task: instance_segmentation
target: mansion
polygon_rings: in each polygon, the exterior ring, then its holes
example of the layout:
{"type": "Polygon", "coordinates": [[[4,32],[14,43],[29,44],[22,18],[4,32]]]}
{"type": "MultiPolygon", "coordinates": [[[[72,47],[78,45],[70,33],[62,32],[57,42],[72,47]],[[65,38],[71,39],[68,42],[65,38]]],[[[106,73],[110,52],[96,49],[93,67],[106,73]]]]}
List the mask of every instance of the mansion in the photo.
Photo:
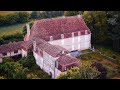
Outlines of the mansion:
{"type": "Polygon", "coordinates": [[[91,47],[91,32],[84,21],[84,20],[81,15],[76,15],[78,16],[72,16],[64,17],[66,16],[61,17],[48,19],[36,20],[31,28],[30,28],[29,24],[26,24],[27,29],[27,33],[24,38],[24,41],[2,45],[0,47],[0,62],[2,62],[2,58],[4,57],[8,57],[17,55],[21,55],[22,57],[26,57],[29,51],[32,51],[37,65],[47,73],[53,78],[56,79],[59,74],[68,70],[72,67],[79,67],[80,63],[80,59],[79,61],[75,56],[74,58],[71,54],[76,51],[79,51],[92,48],[91,47]]]}

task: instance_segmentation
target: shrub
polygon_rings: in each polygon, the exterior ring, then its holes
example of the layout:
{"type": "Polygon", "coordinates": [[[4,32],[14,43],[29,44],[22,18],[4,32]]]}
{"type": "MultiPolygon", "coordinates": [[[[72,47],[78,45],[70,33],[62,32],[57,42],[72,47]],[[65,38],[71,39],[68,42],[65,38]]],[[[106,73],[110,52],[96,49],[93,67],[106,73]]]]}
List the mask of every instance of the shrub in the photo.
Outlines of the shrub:
{"type": "Polygon", "coordinates": [[[72,68],[65,73],[60,74],[58,77],[58,79],[93,79],[100,74],[99,70],[98,72],[96,68],[92,67],[90,62],[85,62],[87,63],[82,63],[82,64],[79,68],[77,67],[72,68]]]}
{"type": "Polygon", "coordinates": [[[28,12],[15,12],[17,13],[9,14],[4,16],[0,16],[0,26],[13,25],[14,24],[28,22],[29,21],[30,15],[28,12]]]}
{"type": "Polygon", "coordinates": [[[16,62],[14,62],[10,59],[9,58],[5,58],[3,61],[3,62],[0,66],[0,71],[3,73],[7,74],[7,77],[10,79],[26,79],[27,77],[26,78],[26,73],[28,70],[28,69],[23,67],[20,63],[16,62]]]}
{"type": "Polygon", "coordinates": [[[27,57],[25,57],[19,60],[19,63],[23,65],[24,67],[31,68],[35,65],[35,61],[33,56],[32,53],[33,52],[30,52],[27,57]]]}

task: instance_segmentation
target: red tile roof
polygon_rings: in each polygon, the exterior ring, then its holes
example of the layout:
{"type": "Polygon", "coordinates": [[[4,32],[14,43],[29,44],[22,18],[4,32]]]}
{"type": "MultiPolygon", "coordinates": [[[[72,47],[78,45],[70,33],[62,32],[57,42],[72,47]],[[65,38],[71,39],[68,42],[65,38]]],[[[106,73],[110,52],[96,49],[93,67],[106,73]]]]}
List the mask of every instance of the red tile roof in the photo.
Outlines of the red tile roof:
{"type": "Polygon", "coordinates": [[[29,50],[32,50],[32,46],[33,44],[31,40],[27,41],[24,41],[24,43],[22,43],[22,49],[27,50],[25,51],[29,50]]]}
{"type": "Polygon", "coordinates": [[[59,58],[57,60],[60,65],[65,66],[75,63],[78,63],[78,59],[74,57],[68,55],[64,55],[59,58]]]}
{"type": "Polygon", "coordinates": [[[70,52],[64,48],[60,46],[52,45],[45,41],[46,40],[38,39],[37,38],[35,39],[37,48],[40,48],[41,49],[52,56],[55,57],[61,56],[63,49],[65,51],[65,55],[66,54],[70,52]]]}
{"type": "Polygon", "coordinates": [[[0,53],[4,53],[11,52],[16,50],[20,50],[22,47],[22,43],[23,45],[24,41],[20,41],[20,42],[11,43],[2,45],[0,47],[0,53]]]}
{"type": "Polygon", "coordinates": [[[66,69],[70,69],[72,67],[79,66],[80,64],[78,59],[74,57],[66,55],[65,55],[61,56],[61,57],[57,59],[58,63],[58,69],[63,72],[64,70],[65,72],[65,66],[66,68],[66,69]]]}
{"type": "Polygon", "coordinates": [[[85,23],[82,17],[80,16],[81,17],[75,16],[71,16],[69,17],[64,17],[66,18],[61,17],[52,19],[48,19],[38,20],[36,21],[31,29],[31,33],[30,38],[34,37],[38,37],[43,39],[47,41],[51,40],[50,39],[49,35],[50,36],[53,36],[54,40],[60,39],[61,38],[61,34],[65,34],[65,38],[71,37],[71,33],[74,32],[76,32],[75,35],[76,36],[77,36],[77,32],[79,31],[81,31],[81,35],[84,35],[85,34],[85,30],[89,31],[87,32],[90,33],[90,31],[86,24],[85,23]]]}

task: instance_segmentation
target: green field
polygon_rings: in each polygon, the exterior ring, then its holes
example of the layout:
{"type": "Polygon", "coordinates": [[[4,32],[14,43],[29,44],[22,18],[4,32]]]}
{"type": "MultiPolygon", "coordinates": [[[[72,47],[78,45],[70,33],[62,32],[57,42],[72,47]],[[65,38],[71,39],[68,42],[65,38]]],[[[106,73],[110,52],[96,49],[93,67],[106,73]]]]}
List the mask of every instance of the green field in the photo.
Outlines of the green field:
{"type": "MultiPolygon", "coordinates": [[[[12,14],[16,12],[22,12],[20,11],[0,11],[0,15],[5,15],[12,14]]],[[[25,12],[31,13],[33,11],[27,11],[25,12]]]]}
{"type": "Polygon", "coordinates": [[[0,28],[0,37],[4,36],[13,35],[17,33],[22,33],[23,28],[25,24],[26,23],[22,24],[18,24],[9,26],[1,27],[0,28]]]}

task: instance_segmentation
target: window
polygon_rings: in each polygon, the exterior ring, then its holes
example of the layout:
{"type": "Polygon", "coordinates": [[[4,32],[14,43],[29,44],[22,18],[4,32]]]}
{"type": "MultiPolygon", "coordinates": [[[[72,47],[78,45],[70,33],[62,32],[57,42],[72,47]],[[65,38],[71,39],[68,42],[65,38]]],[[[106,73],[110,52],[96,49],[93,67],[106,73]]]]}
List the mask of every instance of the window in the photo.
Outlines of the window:
{"type": "Polygon", "coordinates": [[[80,44],[78,44],[78,49],[80,49],[80,44]]]}
{"type": "Polygon", "coordinates": [[[53,41],[53,36],[50,36],[50,41],[53,41]]]}
{"type": "Polygon", "coordinates": [[[18,53],[18,50],[15,50],[14,53],[18,53]]]}
{"type": "Polygon", "coordinates": [[[66,71],[67,69],[65,66],[64,70],[66,71]]]}
{"type": "Polygon", "coordinates": [[[33,41],[34,52],[35,50],[36,52],[36,41],[33,41]]]}
{"type": "Polygon", "coordinates": [[[3,56],[6,56],[7,54],[8,53],[3,53],[3,56]]]}
{"type": "Polygon", "coordinates": [[[74,45],[72,45],[72,50],[74,50],[74,45]]]}
{"type": "Polygon", "coordinates": [[[72,44],[74,44],[74,36],[72,39],[72,44]]]}
{"type": "Polygon", "coordinates": [[[64,45],[64,39],[60,42],[62,42],[62,45],[64,45]]]}
{"type": "Polygon", "coordinates": [[[82,35],[81,34],[79,30],[78,32],[78,36],[82,35]]]}
{"type": "Polygon", "coordinates": [[[64,39],[64,34],[61,34],[61,39],[64,39]]]}
{"type": "Polygon", "coordinates": [[[78,42],[80,42],[80,35],[78,38],[78,42]]]}
{"type": "Polygon", "coordinates": [[[72,37],[74,37],[74,32],[72,32],[72,37]]]}
{"type": "Polygon", "coordinates": [[[87,31],[88,30],[85,30],[85,34],[88,34],[87,31]]]}

